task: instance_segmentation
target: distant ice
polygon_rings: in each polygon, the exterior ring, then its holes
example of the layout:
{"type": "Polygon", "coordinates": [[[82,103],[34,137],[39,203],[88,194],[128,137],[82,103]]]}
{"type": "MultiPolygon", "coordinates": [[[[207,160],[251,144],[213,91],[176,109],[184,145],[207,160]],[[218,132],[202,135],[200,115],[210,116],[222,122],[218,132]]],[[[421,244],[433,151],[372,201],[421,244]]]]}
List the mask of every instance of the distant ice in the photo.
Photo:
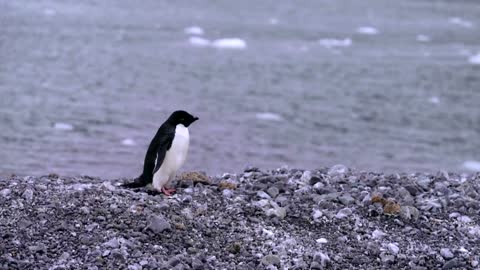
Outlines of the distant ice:
{"type": "Polygon", "coordinates": [[[471,160],[467,160],[461,165],[466,169],[472,171],[479,171],[480,173],[480,161],[471,160]]]}
{"type": "Polygon", "coordinates": [[[367,35],[375,35],[379,33],[378,29],[377,29],[373,27],[368,26],[364,26],[362,27],[358,27],[356,30],[357,33],[367,35]]]}
{"type": "Polygon", "coordinates": [[[416,40],[419,42],[430,42],[431,40],[431,38],[429,36],[421,34],[420,34],[416,36],[416,40]]]}
{"type": "Polygon", "coordinates": [[[136,144],[134,140],[129,138],[127,138],[121,141],[122,145],[129,146],[134,146],[136,144]]]}
{"type": "Polygon", "coordinates": [[[256,114],[256,118],[260,120],[273,121],[282,121],[283,119],[280,115],[273,113],[267,112],[263,112],[265,113],[258,113],[256,114]]]}
{"type": "Polygon", "coordinates": [[[472,56],[470,56],[468,60],[469,62],[470,63],[474,65],[480,65],[480,53],[477,54],[472,56]]]}
{"type": "Polygon", "coordinates": [[[73,130],[74,129],[73,125],[67,123],[63,123],[59,122],[54,124],[54,128],[58,130],[69,131],[73,130]]]}
{"type": "Polygon", "coordinates": [[[458,25],[467,28],[472,28],[473,26],[472,22],[468,21],[458,17],[450,17],[448,21],[452,24],[458,25]]]}
{"type": "Polygon", "coordinates": [[[341,39],[337,39],[328,38],[324,39],[320,39],[319,41],[320,45],[327,48],[342,47],[348,47],[352,45],[352,40],[349,38],[341,39]]]}
{"type": "Polygon", "coordinates": [[[224,38],[222,39],[218,39],[213,41],[211,45],[216,48],[221,49],[245,49],[247,46],[246,42],[244,40],[237,38],[224,38]]]}
{"type": "Polygon", "coordinates": [[[57,14],[55,13],[57,13],[55,9],[49,8],[45,8],[43,11],[44,15],[49,16],[53,16],[57,14]]]}
{"type": "Polygon", "coordinates": [[[184,29],[184,33],[190,35],[202,35],[204,34],[204,30],[201,27],[197,26],[191,26],[184,29]]]}
{"type": "Polygon", "coordinates": [[[270,18],[269,20],[269,24],[273,25],[277,25],[279,22],[277,18],[270,18]]]}
{"type": "Polygon", "coordinates": [[[440,99],[438,97],[434,96],[433,96],[429,98],[428,101],[433,104],[438,104],[440,103],[440,99]]]}
{"type": "Polygon", "coordinates": [[[190,37],[189,39],[189,43],[194,46],[199,47],[205,47],[210,46],[211,43],[210,40],[204,38],[198,37],[190,37]]]}

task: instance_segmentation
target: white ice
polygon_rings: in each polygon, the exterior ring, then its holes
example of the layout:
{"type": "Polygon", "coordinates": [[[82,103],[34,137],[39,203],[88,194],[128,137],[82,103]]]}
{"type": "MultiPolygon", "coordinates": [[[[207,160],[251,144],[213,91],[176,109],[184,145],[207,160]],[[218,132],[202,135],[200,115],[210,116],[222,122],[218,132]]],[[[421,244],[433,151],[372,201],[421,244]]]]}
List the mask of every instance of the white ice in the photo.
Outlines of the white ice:
{"type": "Polygon", "coordinates": [[[379,33],[378,29],[374,28],[375,27],[365,26],[361,26],[363,27],[358,27],[356,30],[356,32],[361,34],[368,35],[375,35],[379,33]]]}
{"type": "Polygon", "coordinates": [[[468,21],[458,17],[452,17],[448,19],[449,23],[461,26],[466,28],[470,28],[474,26],[473,25],[472,22],[468,21]]]}
{"type": "Polygon", "coordinates": [[[58,130],[69,131],[73,130],[74,129],[73,125],[67,123],[63,123],[59,122],[54,124],[54,128],[58,130]]]}
{"type": "Polygon", "coordinates": [[[265,113],[258,113],[256,114],[256,118],[260,120],[271,121],[282,121],[283,119],[280,115],[273,113],[267,112],[263,112],[265,113]]]}
{"type": "Polygon", "coordinates": [[[189,43],[194,46],[197,47],[205,47],[210,46],[211,43],[210,40],[199,37],[190,37],[189,39],[189,43]]]}
{"type": "Polygon", "coordinates": [[[431,40],[431,38],[429,36],[421,34],[420,34],[416,36],[416,40],[419,42],[430,42],[431,40]]]}
{"type": "Polygon", "coordinates": [[[223,39],[218,39],[213,41],[211,45],[216,48],[221,49],[244,49],[248,46],[247,45],[246,41],[243,40],[238,38],[221,38],[223,39]]]}
{"type": "Polygon", "coordinates": [[[129,146],[134,146],[136,144],[134,140],[129,138],[127,138],[121,141],[122,145],[129,146]]]}
{"type": "Polygon", "coordinates": [[[480,65],[480,53],[477,54],[472,56],[470,56],[468,60],[470,64],[476,65],[480,65]]]}
{"type": "Polygon", "coordinates": [[[350,38],[340,39],[327,38],[325,39],[320,39],[319,42],[320,45],[327,48],[342,47],[348,47],[352,45],[352,41],[350,38]]]}
{"type": "Polygon", "coordinates": [[[204,34],[204,30],[201,27],[197,26],[191,26],[184,29],[184,33],[190,35],[202,35],[204,34]]]}
{"type": "Polygon", "coordinates": [[[462,164],[463,168],[464,168],[471,171],[480,171],[480,161],[471,160],[467,160],[462,164]]]}

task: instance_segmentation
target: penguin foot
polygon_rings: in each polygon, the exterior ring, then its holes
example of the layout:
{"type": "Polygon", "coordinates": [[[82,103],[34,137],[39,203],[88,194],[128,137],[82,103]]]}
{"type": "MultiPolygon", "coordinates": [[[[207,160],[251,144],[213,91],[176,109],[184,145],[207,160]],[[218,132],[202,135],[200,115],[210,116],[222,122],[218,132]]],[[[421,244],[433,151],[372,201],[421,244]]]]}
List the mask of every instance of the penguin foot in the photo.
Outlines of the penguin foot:
{"type": "Polygon", "coordinates": [[[161,194],[163,193],[156,190],[150,190],[150,189],[146,191],[146,193],[152,196],[156,196],[161,194]]]}
{"type": "Polygon", "coordinates": [[[161,192],[163,192],[166,196],[170,196],[174,194],[173,193],[177,190],[175,188],[167,189],[169,188],[162,187],[161,192]]]}

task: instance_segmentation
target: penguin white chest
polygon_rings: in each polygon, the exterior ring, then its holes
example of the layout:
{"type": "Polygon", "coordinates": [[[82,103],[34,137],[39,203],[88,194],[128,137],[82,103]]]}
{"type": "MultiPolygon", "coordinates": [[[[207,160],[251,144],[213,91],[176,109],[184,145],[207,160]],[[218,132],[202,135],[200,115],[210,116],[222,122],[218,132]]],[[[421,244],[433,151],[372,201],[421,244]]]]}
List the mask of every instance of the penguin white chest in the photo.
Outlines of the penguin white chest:
{"type": "Polygon", "coordinates": [[[167,150],[164,160],[159,169],[155,174],[153,178],[153,185],[155,189],[160,189],[167,184],[170,180],[174,178],[177,171],[183,164],[185,161],[187,156],[189,145],[189,133],[188,128],[181,124],[179,124],[176,126],[174,138],[171,146],[169,150],[167,150]]]}

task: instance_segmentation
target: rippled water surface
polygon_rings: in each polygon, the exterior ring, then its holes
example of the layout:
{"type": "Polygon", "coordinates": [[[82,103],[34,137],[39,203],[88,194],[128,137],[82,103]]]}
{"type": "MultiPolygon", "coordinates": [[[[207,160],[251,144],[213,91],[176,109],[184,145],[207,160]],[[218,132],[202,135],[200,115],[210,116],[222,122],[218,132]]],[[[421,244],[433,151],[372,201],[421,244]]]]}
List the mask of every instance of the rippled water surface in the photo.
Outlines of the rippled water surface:
{"type": "Polygon", "coordinates": [[[289,2],[275,1],[50,1],[16,1],[0,1],[0,174],[43,174],[50,173],[91,175],[111,178],[136,176],[141,170],[144,152],[157,128],[174,109],[186,109],[201,118],[190,128],[191,146],[185,170],[201,170],[213,173],[239,170],[249,164],[269,168],[285,165],[303,168],[316,168],[340,163],[363,170],[398,171],[475,170],[480,156],[480,66],[475,61],[475,55],[480,53],[480,5],[475,1],[350,1],[342,0],[289,2]],[[211,45],[210,40],[236,38],[246,45],[227,48],[211,45]],[[192,31],[183,31],[192,25],[203,29],[204,34],[192,41],[192,31]]]}

